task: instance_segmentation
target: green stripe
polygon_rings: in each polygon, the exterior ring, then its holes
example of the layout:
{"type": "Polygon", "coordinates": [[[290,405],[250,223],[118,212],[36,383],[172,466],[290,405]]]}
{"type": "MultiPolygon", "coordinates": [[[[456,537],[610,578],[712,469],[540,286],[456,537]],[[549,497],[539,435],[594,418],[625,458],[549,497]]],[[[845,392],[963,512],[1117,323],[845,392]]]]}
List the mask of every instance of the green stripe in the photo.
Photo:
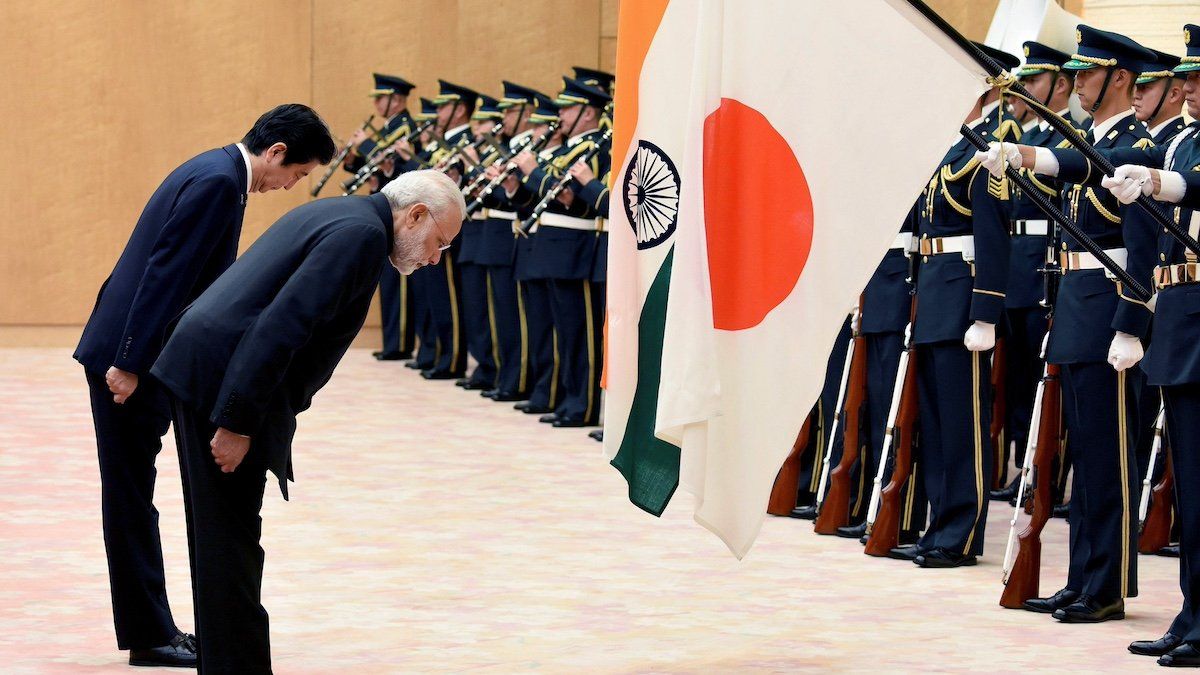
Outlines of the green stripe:
{"type": "Polygon", "coordinates": [[[661,376],[663,342],[673,249],[667,255],[651,286],[639,318],[637,382],[625,431],[618,451],[611,463],[626,478],[630,502],[655,516],[661,516],[679,483],[680,448],[655,437],[657,398],[661,376]]]}

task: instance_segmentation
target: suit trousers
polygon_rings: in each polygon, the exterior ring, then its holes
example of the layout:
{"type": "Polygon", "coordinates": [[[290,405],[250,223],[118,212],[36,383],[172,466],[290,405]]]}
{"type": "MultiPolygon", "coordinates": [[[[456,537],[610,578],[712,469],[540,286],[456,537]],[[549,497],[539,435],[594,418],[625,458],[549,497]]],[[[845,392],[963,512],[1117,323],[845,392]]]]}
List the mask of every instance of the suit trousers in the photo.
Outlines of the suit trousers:
{"type": "Polygon", "coordinates": [[[495,327],[497,370],[496,389],[506,395],[526,394],[531,387],[530,376],[529,331],[526,310],[521,291],[522,282],[514,281],[512,265],[495,265],[486,267],[488,292],[491,299],[492,321],[495,327]]]}
{"type": "Polygon", "coordinates": [[[1192,643],[1200,643],[1200,618],[1195,614],[1200,607],[1200,493],[1195,488],[1200,482],[1200,428],[1196,422],[1200,417],[1200,384],[1188,384],[1162,387],[1162,397],[1166,412],[1166,430],[1170,455],[1175,476],[1174,492],[1176,521],[1180,529],[1180,587],[1183,597],[1182,609],[1171,624],[1169,632],[1192,643]]]}
{"type": "Polygon", "coordinates": [[[161,387],[149,376],[141,377],[138,390],[123,404],[115,404],[102,374],[85,371],[90,395],[97,445],[101,483],[102,520],[117,641],[119,649],[142,649],[166,645],[178,633],[167,599],[158,512],[153,503],[156,478],[155,459],[161,449],[161,437],[167,432],[170,421],[161,387]]]}
{"type": "Polygon", "coordinates": [[[271,673],[268,614],[260,602],[265,551],[261,548],[261,511],[266,481],[266,459],[252,446],[241,464],[232,473],[223,473],[211,454],[210,442],[216,430],[206,417],[178,399],[172,399],[172,413],[183,478],[193,590],[200,673],[271,673]]]}
{"type": "Polygon", "coordinates": [[[1070,561],[1066,587],[1105,603],[1137,595],[1136,575],[1137,555],[1137,505],[1138,491],[1135,449],[1138,431],[1138,398],[1145,376],[1136,367],[1118,374],[1108,363],[1066,363],[1061,370],[1063,417],[1068,436],[1073,467],[1070,506],[1070,561]]]}
{"type": "Polygon", "coordinates": [[[489,389],[494,388],[497,374],[492,317],[494,313],[488,288],[488,274],[485,266],[472,262],[459,264],[462,286],[461,295],[462,299],[461,306],[468,354],[475,359],[477,366],[470,376],[471,383],[484,385],[489,389]]]}
{"type": "Polygon", "coordinates": [[[991,412],[990,389],[990,353],[969,351],[959,342],[947,342],[918,345],[916,350],[921,436],[918,454],[931,507],[931,520],[920,542],[925,549],[941,548],[954,555],[982,555],[990,489],[994,467],[987,443],[991,412]]]}
{"type": "Polygon", "coordinates": [[[601,400],[599,383],[602,360],[602,328],[604,312],[604,300],[603,285],[586,280],[568,280],[556,279],[551,282],[551,303],[555,328],[558,338],[558,355],[562,368],[563,398],[555,410],[560,420],[581,421],[586,425],[598,424],[601,400]]]}
{"type": "Polygon", "coordinates": [[[381,319],[382,345],[383,352],[399,352],[407,354],[412,352],[415,340],[415,328],[413,298],[409,288],[408,278],[400,273],[388,263],[382,270],[379,285],[381,319]]]}

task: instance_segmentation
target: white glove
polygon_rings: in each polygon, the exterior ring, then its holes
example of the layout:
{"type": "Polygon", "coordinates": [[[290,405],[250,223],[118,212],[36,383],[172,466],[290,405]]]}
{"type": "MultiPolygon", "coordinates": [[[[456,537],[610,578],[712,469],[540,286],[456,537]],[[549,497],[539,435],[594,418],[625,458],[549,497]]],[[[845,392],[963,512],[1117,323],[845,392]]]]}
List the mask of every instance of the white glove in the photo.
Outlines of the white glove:
{"type": "Polygon", "coordinates": [[[1006,165],[1019,170],[1022,162],[1019,148],[1014,144],[1007,144],[995,142],[991,142],[987,151],[977,151],[974,156],[989,173],[996,177],[1004,176],[1006,165]]]}
{"type": "Polygon", "coordinates": [[[966,331],[963,341],[965,346],[969,351],[976,352],[983,352],[991,349],[996,345],[995,324],[979,321],[975,321],[966,331]]]}
{"type": "Polygon", "coordinates": [[[1116,371],[1121,372],[1135,365],[1143,358],[1144,352],[1141,342],[1138,337],[1117,331],[1114,336],[1108,354],[1108,361],[1116,371]]]}
{"type": "Polygon", "coordinates": [[[860,331],[861,319],[861,310],[856,306],[852,311],[850,317],[850,326],[853,334],[857,335],[860,331]]]}
{"type": "Polygon", "coordinates": [[[1137,200],[1139,196],[1144,195],[1149,196],[1153,189],[1151,173],[1149,168],[1142,166],[1126,164],[1116,168],[1113,176],[1102,178],[1101,185],[1106,188],[1123,204],[1129,204],[1137,200]]]}

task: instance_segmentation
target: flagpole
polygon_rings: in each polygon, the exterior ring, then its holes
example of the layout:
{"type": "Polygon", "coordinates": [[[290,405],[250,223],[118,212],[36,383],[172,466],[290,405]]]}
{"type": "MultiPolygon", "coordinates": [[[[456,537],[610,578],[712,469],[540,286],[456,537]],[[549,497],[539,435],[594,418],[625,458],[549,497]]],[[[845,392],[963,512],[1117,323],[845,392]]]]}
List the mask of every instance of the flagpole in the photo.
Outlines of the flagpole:
{"type": "MultiPolygon", "coordinates": [[[[1019,97],[1044,120],[1064,137],[1069,143],[1107,176],[1113,176],[1116,169],[1110,161],[1080,135],[1071,124],[1036,100],[1005,68],[980,49],[921,0],[906,0],[909,4],[969,55],[990,74],[990,82],[1012,92],[1019,97]]],[[[1200,243],[1177,223],[1163,212],[1152,198],[1143,194],[1135,202],[1157,222],[1196,255],[1200,255],[1200,243]]],[[[987,151],[986,143],[983,148],[975,147],[987,151]]]]}

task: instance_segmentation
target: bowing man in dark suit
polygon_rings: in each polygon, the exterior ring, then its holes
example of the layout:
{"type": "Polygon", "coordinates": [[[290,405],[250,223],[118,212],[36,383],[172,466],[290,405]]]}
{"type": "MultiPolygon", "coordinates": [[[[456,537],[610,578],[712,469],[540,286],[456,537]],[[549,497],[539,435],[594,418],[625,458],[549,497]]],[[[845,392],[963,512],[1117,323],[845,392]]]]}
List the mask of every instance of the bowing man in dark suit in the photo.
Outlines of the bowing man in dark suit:
{"type": "Polygon", "coordinates": [[[383,265],[389,260],[403,274],[436,263],[459,231],[467,209],[457,186],[441,172],[422,170],[403,174],[375,195],[318,200],[292,210],[273,225],[243,256],[184,312],[151,372],[167,388],[183,468],[201,672],[256,673],[271,671],[267,614],[260,601],[263,560],[260,512],[268,470],[275,474],[286,499],[286,481],[292,477],[291,445],[298,414],[309,407],[312,397],[326,382],[363,323],[383,265]]]}
{"type": "Polygon", "coordinates": [[[263,114],[241,142],[205,152],[177,167],[151,195],[115,268],[102,286],[74,356],[84,367],[91,395],[100,467],[103,523],[118,647],[129,650],[131,665],[195,665],[193,638],[180,633],[173,620],[166,595],[157,512],[153,504],[156,456],[169,423],[169,412],[159,386],[146,374],[160,352],[167,323],[212,283],[234,261],[248,193],[290,188],[320,163],[328,163],[336,150],[324,122],[307,106],[288,103],[263,114]]]}

